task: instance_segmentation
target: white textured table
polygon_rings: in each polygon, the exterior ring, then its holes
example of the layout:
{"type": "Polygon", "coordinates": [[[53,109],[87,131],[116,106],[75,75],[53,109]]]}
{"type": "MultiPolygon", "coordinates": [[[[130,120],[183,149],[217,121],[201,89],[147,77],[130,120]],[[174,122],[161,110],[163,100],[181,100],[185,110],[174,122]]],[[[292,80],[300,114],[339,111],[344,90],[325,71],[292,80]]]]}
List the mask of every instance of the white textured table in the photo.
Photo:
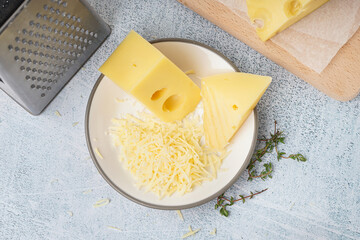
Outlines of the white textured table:
{"type": "Polygon", "coordinates": [[[106,0],[102,1],[90,0],[91,4],[113,29],[111,36],[44,112],[38,117],[31,116],[0,91],[0,239],[178,239],[188,231],[188,225],[200,230],[192,239],[360,239],[360,97],[345,103],[333,100],[326,96],[183,6],[174,0],[106,0]],[[264,135],[273,129],[273,121],[277,119],[279,128],[287,132],[286,152],[302,152],[309,160],[305,163],[298,163],[292,160],[275,161],[273,180],[247,182],[245,172],[227,194],[245,193],[269,187],[268,191],[243,204],[234,204],[228,218],[221,216],[214,208],[215,200],[196,208],[183,210],[184,222],[179,219],[175,211],[163,211],[146,208],[127,200],[112,189],[100,176],[89,157],[84,134],[84,116],[88,96],[99,74],[97,69],[132,28],[149,40],[166,37],[188,38],[207,44],[223,53],[237,65],[241,71],[272,76],[274,81],[258,105],[260,125],[259,134],[264,135]],[[109,205],[99,208],[92,208],[93,203],[103,198],[112,199],[109,205]],[[208,233],[217,227],[217,235],[213,236],[208,233]],[[106,226],[113,226],[122,230],[110,229],[106,226]],[[56,116],[55,111],[59,111],[62,116],[56,116]],[[73,127],[74,122],[80,123],[73,127]],[[90,188],[90,193],[84,194],[90,188]]]}

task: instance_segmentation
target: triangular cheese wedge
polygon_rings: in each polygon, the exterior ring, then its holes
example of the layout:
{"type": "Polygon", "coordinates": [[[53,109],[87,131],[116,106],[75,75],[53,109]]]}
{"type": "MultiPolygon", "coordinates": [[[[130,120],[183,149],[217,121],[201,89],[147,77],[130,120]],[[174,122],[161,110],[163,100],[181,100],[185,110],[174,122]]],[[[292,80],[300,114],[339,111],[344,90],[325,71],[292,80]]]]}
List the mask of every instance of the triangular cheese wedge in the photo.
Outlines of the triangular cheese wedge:
{"type": "Polygon", "coordinates": [[[203,78],[201,82],[201,94],[203,99],[204,113],[203,119],[206,143],[213,149],[218,150],[223,150],[250,114],[271,82],[271,77],[235,72],[230,73],[220,74],[203,78]]]}

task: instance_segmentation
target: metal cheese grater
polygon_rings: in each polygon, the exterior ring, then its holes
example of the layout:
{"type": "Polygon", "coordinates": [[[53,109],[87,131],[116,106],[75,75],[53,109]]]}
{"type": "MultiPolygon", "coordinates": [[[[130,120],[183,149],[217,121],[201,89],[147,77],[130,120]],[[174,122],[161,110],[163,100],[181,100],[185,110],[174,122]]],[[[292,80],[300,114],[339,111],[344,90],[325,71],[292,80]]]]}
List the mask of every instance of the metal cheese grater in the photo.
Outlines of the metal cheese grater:
{"type": "Polygon", "coordinates": [[[4,91],[28,111],[36,116],[43,110],[102,43],[110,33],[110,29],[91,8],[84,0],[0,0],[0,25],[0,50],[0,88],[4,91]],[[9,19],[4,19],[6,15],[10,15],[9,19]]]}

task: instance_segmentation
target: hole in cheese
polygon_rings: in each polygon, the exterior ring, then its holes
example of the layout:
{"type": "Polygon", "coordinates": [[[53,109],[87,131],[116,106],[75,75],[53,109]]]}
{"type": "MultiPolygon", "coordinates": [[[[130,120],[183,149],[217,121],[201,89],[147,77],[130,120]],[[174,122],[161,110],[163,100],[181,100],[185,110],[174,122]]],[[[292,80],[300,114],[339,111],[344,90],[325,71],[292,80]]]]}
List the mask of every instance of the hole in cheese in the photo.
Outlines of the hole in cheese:
{"type": "Polygon", "coordinates": [[[254,25],[256,28],[260,28],[260,29],[264,27],[264,20],[260,19],[255,19],[254,21],[254,25]]]}
{"type": "Polygon", "coordinates": [[[166,88],[162,88],[162,89],[155,91],[151,97],[151,100],[157,100],[163,96],[166,90],[166,88]]]}
{"type": "Polygon", "coordinates": [[[179,95],[175,95],[177,94],[170,96],[164,103],[162,109],[167,112],[171,112],[179,108],[183,102],[183,98],[179,95]]]}
{"type": "Polygon", "coordinates": [[[291,17],[297,15],[300,10],[302,7],[301,3],[297,0],[291,0],[287,2],[284,7],[284,11],[287,17],[291,17]]]}
{"type": "Polygon", "coordinates": [[[257,31],[266,31],[268,27],[269,25],[270,27],[273,18],[272,13],[267,10],[268,9],[263,8],[259,8],[255,13],[252,19],[253,19],[252,22],[255,27],[256,27],[257,31]]]}

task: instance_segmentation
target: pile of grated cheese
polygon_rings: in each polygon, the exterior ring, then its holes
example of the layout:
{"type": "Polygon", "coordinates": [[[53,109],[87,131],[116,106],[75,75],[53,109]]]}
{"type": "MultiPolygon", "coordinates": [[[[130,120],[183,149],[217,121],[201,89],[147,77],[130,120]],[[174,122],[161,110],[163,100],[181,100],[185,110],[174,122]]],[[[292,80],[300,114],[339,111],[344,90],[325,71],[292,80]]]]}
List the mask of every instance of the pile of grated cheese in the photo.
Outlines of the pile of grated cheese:
{"type": "Polygon", "coordinates": [[[223,160],[227,154],[225,150],[220,153],[210,151],[204,143],[203,137],[204,133],[203,126],[199,117],[189,116],[182,120],[170,123],[165,123],[149,114],[141,113],[140,119],[128,114],[123,119],[112,119],[113,126],[111,126],[109,132],[112,137],[114,145],[120,148],[121,153],[120,158],[125,168],[129,170],[136,180],[137,188],[145,187],[146,191],[150,191],[156,193],[161,198],[165,196],[169,196],[176,192],[184,194],[192,191],[196,185],[200,185],[205,181],[211,181],[217,177],[217,172],[223,160]]]}

